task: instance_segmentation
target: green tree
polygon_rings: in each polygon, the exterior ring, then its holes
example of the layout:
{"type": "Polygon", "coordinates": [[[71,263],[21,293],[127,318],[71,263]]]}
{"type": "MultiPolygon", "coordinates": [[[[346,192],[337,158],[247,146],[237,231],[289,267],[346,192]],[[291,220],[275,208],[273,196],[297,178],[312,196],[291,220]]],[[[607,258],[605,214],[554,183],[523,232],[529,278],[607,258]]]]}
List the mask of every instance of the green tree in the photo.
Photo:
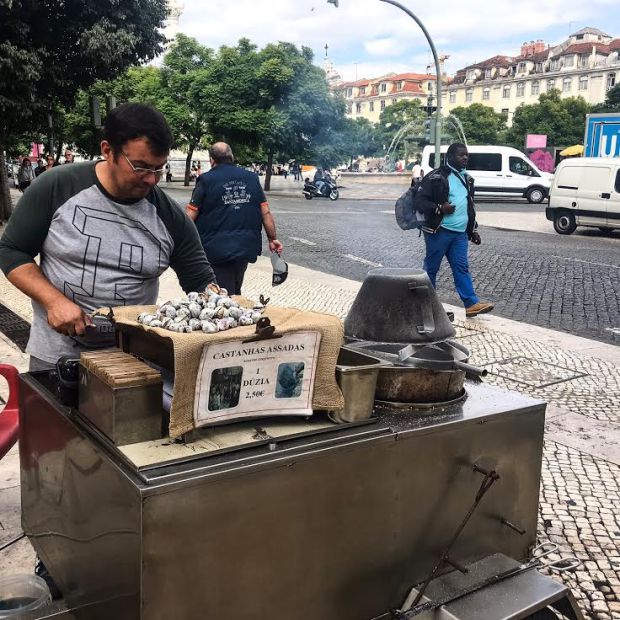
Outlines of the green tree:
{"type": "Polygon", "coordinates": [[[3,153],[15,133],[22,134],[27,130],[45,130],[47,115],[55,109],[71,109],[79,88],[86,88],[99,79],[109,79],[123,72],[127,67],[149,60],[161,51],[165,38],[161,32],[167,11],[165,0],[124,0],[118,3],[107,0],[69,0],[49,6],[26,0],[15,0],[8,2],[0,2],[0,22],[2,26],[2,38],[0,42],[0,81],[2,88],[0,99],[0,223],[10,216],[11,205],[3,153]]]}
{"type": "Polygon", "coordinates": [[[555,146],[566,146],[580,143],[583,139],[586,114],[590,112],[590,106],[582,97],[561,98],[559,91],[553,90],[541,95],[538,104],[520,105],[515,112],[512,125],[507,132],[507,142],[519,149],[523,148],[526,134],[544,134],[548,136],[548,144],[555,146]]]}
{"type": "Polygon", "coordinates": [[[596,105],[592,108],[592,112],[599,113],[611,113],[615,112],[620,113],[620,83],[608,91],[604,102],[596,105]]]}
{"type": "Polygon", "coordinates": [[[479,103],[474,103],[466,107],[456,107],[450,112],[453,116],[457,117],[461,124],[468,144],[479,145],[495,145],[503,143],[505,136],[507,116],[505,113],[497,113],[491,107],[483,105],[479,103]]]}
{"type": "Polygon", "coordinates": [[[375,126],[367,119],[362,117],[354,119],[345,119],[341,148],[343,157],[339,164],[346,158],[348,166],[352,167],[354,158],[371,156],[381,149],[382,144],[380,135],[375,126]]]}
{"type": "Polygon", "coordinates": [[[412,138],[419,143],[423,142],[424,128],[424,123],[428,115],[422,107],[420,100],[403,99],[386,107],[381,113],[378,125],[378,140],[386,152],[395,139],[393,154],[399,158],[404,156],[406,148],[406,140],[412,138]],[[404,130],[400,137],[399,134],[400,130],[404,130]]]}
{"type": "Polygon", "coordinates": [[[201,103],[212,135],[230,143],[236,152],[245,151],[246,155],[252,150],[267,159],[266,189],[270,189],[271,167],[275,157],[282,161],[289,159],[313,158],[318,156],[318,149],[327,145],[344,120],[344,103],[330,93],[324,72],[312,64],[312,51],[289,43],[270,44],[260,51],[246,39],[241,39],[236,47],[223,46],[219,51],[208,73],[203,74],[203,83],[200,87],[201,103]]]}
{"type": "Polygon", "coordinates": [[[205,100],[213,101],[206,94],[210,87],[213,76],[213,51],[199,44],[195,39],[179,34],[164,59],[160,77],[160,96],[157,105],[169,122],[175,141],[175,145],[187,149],[184,184],[189,186],[191,164],[194,151],[201,146],[205,146],[209,138],[209,124],[205,100]]]}

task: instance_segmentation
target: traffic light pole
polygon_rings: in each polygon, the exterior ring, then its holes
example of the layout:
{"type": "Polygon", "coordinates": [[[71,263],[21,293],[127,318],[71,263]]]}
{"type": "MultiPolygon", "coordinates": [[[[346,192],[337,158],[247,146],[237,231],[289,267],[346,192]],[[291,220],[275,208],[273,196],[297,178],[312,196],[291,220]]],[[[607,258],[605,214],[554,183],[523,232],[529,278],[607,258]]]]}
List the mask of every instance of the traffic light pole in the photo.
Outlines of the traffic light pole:
{"type": "Polygon", "coordinates": [[[407,14],[416,22],[423,32],[428,42],[432,52],[434,60],[436,73],[436,94],[437,98],[436,115],[435,152],[435,167],[440,166],[441,156],[441,143],[442,123],[441,114],[442,96],[441,69],[439,59],[433,40],[421,20],[410,10],[395,0],[379,0],[395,6],[407,14]]]}

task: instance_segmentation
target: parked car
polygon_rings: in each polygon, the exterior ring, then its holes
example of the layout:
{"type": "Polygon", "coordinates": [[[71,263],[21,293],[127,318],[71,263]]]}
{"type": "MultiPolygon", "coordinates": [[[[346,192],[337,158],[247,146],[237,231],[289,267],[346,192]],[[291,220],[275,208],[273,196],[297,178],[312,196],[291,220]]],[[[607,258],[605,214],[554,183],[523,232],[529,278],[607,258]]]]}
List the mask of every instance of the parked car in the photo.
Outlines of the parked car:
{"type": "Polygon", "coordinates": [[[609,159],[596,157],[567,159],[561,162],[556,171],[551,189],[549,204],[546,210],[546,218],[552,222],[557,233],[567,235],[573,233],[578,226],[596,227],[602,230],[620,228],[620,158],[609,159]]]}
{"type": "MultiPolygon", "coordinates": [[[[475,180],[476,195],[488,196],[519,197],[524,197],[531,203],[542,203],[548,195],[553,175],[542,171],[523,153],[511,147],[501,146],[468,146],[469,156],[467,170],[475,180]]],[[[425,175],[435,167],[434,145],[428,145],[423,149],[421,165],[425,175]]],[[[441,163],[443,164],[448,145],[443,145],[441,149],[441,163]]]]}

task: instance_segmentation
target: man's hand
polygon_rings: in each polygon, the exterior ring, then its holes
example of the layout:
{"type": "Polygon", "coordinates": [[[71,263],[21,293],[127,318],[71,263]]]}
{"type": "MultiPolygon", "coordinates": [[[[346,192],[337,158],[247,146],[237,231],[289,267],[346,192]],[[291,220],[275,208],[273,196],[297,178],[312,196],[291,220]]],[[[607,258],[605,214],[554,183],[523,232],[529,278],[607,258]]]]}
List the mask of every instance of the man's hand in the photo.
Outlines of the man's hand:
{"type": "Polygon", "coordinates": [[[444,215],[450,214],[454,213],[455,209],[455,206],[448,202],[444,202],[441,206],[441,210],[444,215]]]}
{"type": "Polygon", "coordinates": [[[481,243],[481,238],[478,232],[474,231],[471,235],[470,239],[472,243],[476,245],[480,245],[481,243]]]}
{"type": "Polygon", "coordinates": [[[48,324],[56,331],[66,336],[83,335],[85,331],[86,326],[92,324],[92,322],[86,313],[77,305],[68,299],[59,297],[47,308],[47,316],[48,324]]]}
{"type": "Polygon", "coordinates": [[[283,249],[283,245],[278,239],[274,239],[269,241],[269,248],[271,252],[277,252],[279,256],[280,255],[283,249]]]}

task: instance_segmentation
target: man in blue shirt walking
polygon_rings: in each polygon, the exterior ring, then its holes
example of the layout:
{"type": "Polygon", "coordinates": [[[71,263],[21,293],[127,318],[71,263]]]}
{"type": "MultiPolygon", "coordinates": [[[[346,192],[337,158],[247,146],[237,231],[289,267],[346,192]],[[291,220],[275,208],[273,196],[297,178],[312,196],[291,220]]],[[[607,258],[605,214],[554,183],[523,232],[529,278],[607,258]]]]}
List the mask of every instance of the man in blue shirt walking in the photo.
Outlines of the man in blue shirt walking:
{"type": "Polygon", "coordinates": [[[226,289],[230,295],[241,293],[241,288],[248,263],[254,263],[262,250],[262,228],[264,227],[271,252],[281,253],[283,246],[276,236],[275,223],[257,175],[235,165],[231,147],[223,142],[216,142],[210,149],[211,171],[201,175],[186,210],[187,214],[195,223],[205,251],[215,273],[218,285],[226,289]]]}
{"type": "Polygon", "coordinates": [[[471,318],[493,310],[493,304],[480,301],[475,292],[468,262],[468,240],[477,245],[481,243],[480,236],[476,229],[475,214],[473,198],[473,178],[467,174],[468,151],[465,145],[457,143],[449,147],[446,156],[446,164],[431,173],[423,180],[422,195],[421,199],[432,205],[435,226],[424,229],[426,252],[424,267],[434,287],[436,286],[436,277],[444,257],[448,259],[453,275],[456,289],[466,309],[466,317],[471,318]]]}

